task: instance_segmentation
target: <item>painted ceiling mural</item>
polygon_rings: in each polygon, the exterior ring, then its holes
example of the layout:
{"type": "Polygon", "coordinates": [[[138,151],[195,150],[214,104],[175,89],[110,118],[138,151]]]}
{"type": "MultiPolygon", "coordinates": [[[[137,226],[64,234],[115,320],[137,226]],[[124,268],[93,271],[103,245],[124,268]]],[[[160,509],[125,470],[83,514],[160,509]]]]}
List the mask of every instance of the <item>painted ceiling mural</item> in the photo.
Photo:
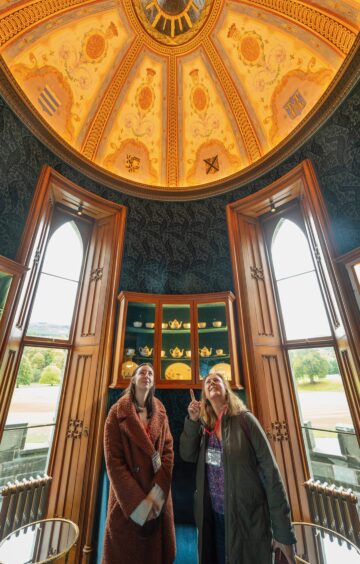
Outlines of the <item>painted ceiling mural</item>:
{"type": "Polygon", "coordinates": [[[100,171],[113,187],[136,193],[139,186],[149,194],[172,193],[181,196],[191,191],[206,197],[211,187],[239,179],[249,170],[253,170],[297,135],[309,117],[313,116],[359,47],[360,0],[307,0],[131,0],[0,0],[0,52],[2,69],[13,88],[26,104],[35,123],[40,123],[49,135],[96,172],[100,171]]]}

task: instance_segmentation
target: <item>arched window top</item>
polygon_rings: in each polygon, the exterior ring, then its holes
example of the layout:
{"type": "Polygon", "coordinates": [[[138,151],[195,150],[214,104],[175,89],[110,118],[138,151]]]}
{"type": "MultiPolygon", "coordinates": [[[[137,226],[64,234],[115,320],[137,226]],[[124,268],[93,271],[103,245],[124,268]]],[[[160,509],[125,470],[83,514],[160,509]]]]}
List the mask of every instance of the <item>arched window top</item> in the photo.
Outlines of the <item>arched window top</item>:
{"type": "Polygon", "coordinates": [[[305,235],[299,226],[291,220],[281,218],[274,231],[271,248],[274,269],[276,280],[280,280],[284,278],[315,270],[314,267],[308,243],[305,235]]]}
{"type": "Polygon", "coordinates": [[[83,256],[83,244],[80,232],[74,221],[67,221],[60,226],[52,235],[48,243],[43,264],[42,272],[61,277],[75,281],[79,280],[83,256]]]}

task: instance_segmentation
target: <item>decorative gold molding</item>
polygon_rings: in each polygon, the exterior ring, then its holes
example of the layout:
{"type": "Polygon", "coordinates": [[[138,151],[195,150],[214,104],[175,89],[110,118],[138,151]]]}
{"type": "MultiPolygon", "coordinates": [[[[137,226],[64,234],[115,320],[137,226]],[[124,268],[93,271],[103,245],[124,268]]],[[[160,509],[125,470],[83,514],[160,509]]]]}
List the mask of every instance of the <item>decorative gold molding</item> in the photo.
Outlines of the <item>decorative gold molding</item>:
{"type": "Polygon", "coordinates": [[[243,2],[253,6],[260,6],[282,15],[309,29],[330,43],[342,53],[346,55],[350,52],[356,38],[356,33],[343,23],[331,16],[320,11],[312,6],[306,5],[295,0],[243,0],[243,2]]]}
{"type": "Polygon", "coordinates": [[[117,99],[131,70],[142,47],[143,43],[141,38],[137,37],[130,46],[124,58],[119,65],[109,86],[105,93],[88,131],[81,150],[82,154],[90,160],[94,160],[102,135],[117,99]]]}
{"type": "Polygon", "coordinates": [[[171,14],[164,9],[158,0],[150,0],[145,7],[143,0],[133,0],[133,5],[139,19],[147,33],[160,43],[172,46],[187,42],[195,36],[204,24],[210,13],[212,8],[213,0],[205,0],[202,7],[200,2],[196,5],[193,0],[188,0],[182,3],[182,10],[179,6],[179,12],[171,14]],[[165,26],[168,22],[171,27],[171,32],[170,36],[165,33],[165,26]],[[148,9],[156,14],[153,20],[147,14],[148,9]],[[197,17],[196,21],[191,21],[191,12],[195,13],[197,17]],[[183,26],[189,29],[183,33],[183,26]]]}
{"type": "Polygon", "coordinates": [[[168,63],[167,103],[167,131],[168,135],[167,152],[167,182],[169,187],[176,187],[178,183],[178,113],[177,90],[177,70],[176,66],[177,62],[175,56],[170,56],[168,63]]]}
{"type": "Polygon", "coordinates": [[[216,73],[223,90],[227,97],[238,126],[240,132],[243,139],[244,145],[251,163],[259,159],[262,155],[260,143],[238,92],[218,52],[209,38],[204,38],[202,43],[210,62],[216,73]]]}
{"type": "Polygon", "coordinates": [[[0,17],[0,47],[2,47],[8,42],[18,35],[54,15],[76,6],[89,4],[94,2],[94,0],[39,0],[39,1],[18,9],[10,13],[8,12],[4,14],[0,17]]]}
{"type": "Polygon", "coordinates": [[[142,37],[148,48],[159,54],[173,56],[187,53],[195,49],[201,45],[206,37],[210,34],[216,23],[223,7],[225,0],[214,0],[209,14],[202,28],[188,41],[180,45],[168,45],[161,43],[149,35],[141,23],[136,13],[133,0],[121,0],[128,20],[138,37],[142,37]]]}

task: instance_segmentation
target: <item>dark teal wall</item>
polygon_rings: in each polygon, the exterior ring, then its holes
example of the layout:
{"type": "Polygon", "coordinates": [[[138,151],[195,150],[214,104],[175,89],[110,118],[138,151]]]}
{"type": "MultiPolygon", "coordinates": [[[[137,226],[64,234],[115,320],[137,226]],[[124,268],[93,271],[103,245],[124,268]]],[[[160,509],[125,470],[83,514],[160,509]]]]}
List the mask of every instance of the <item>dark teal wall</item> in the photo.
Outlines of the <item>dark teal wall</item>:
{"type": "Polygon", "coordinates": [[[339,253],[345,253],[360,245],[360,86],[359,84],[326,124],[299,150],[268,174],[244,187],[224,195],[199,201],[176,203],[142,200],[128,196],[102,186],[84,176],[63,162],[39,142],[19,120],[0,98],[0,253],[11,258],[15,257],[41,166],[46,163],[79,185],[107,199],[127,206],[128,214],[121,282],[121,289],[146,292],[187,293],[220,291],[231,289],[232,279],[225,211],[226,204],[249,194],[269,184],[306,158],[312,159],[331,219],[339,253]]]}

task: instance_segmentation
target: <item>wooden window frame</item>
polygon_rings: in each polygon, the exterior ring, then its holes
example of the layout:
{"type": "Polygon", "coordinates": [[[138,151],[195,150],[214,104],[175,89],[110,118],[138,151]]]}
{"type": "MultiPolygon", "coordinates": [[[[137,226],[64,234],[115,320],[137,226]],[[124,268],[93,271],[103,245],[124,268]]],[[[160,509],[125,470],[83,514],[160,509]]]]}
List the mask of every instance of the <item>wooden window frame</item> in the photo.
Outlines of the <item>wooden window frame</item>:
{"type": "Polygon", "coordinates": [[[96,229],[100,238],[86,258],[85,274],[74,319],[74,343],[69,347],[69,343],[59,339],[51,340],[52,345],[68,348],[69,353],[64,376],[62,397],[58,408],[57,427],[54,437],[48,471],[53,477],[49,503],[48,516],[60,515],[78,521],[80,534],[75,561],[89,562],[93,551],[92,533],[103,447],[103,430],[106,414],[108,389],[111,373],[116,301],[120,276],[126,217],[126,208],[91,193],[73,183],[48,166],[44,166],[41,171],[19,248],[17,260],[27,270],[13,298],[11,309],[12,323],[4,342],[2,363],[0,370],[0,438],[4,427],[15,384],[25,337],[26,321],[29,317],[42,257],[45,249],[54,208],[59,205],[75,215],[81,214],[94,223],[90,237],[96,241],[96,229]],[[90,378],[85,363],[92,356],[94,360],[91,365],[91,396],[86,396],[86,404],[79,406],[91,420],[91,431],[83,439],[77,438],[73,445],[66,441],[68,427],[77,409],[72,403],[74,387],[78,375],[77,371],[82,362],[84,367],[78,378],[86,377],[85,384],[90,378]],[[76,480],[76,471],[65,477],[64,466],[70,467],[71,460],[77,450],[78,467],[85,471],[83,480],[76,480]],[[93,271],[94,266],[105,265],[93,271]],[[70,500],[68,491],[74,492],[70,500]]]}
{"type": "Polygon", "coordinates": [[[331,224],[311,160],[305,160],[282,177],[255,193],[227,206],[227,218],[238,320],[244,383],[249,406],[259,417],[271,442],[287,486],[295,520],[310,520],[309,508],[302,485],[309,476],[309,471],[301,429],[298,408],[288,359],[281,337],[281,331],[272,281],[265,248],[259,218],[272,210],[289,203],[295,199],[299,200],[304,213],[305,226],[311,247],[316,256],[316,269],[323,291],[327,308],[337,329],[335,335],[345,391],[358,440],[360,436],[360,400],[358,383],[359,363],[354,326],[348,313],[349,307],[346,301],[336,261],[336,247],[332,238],[331,224]],[[263,398],[263,386],[272,386],[272,399],[263,398]]]}

